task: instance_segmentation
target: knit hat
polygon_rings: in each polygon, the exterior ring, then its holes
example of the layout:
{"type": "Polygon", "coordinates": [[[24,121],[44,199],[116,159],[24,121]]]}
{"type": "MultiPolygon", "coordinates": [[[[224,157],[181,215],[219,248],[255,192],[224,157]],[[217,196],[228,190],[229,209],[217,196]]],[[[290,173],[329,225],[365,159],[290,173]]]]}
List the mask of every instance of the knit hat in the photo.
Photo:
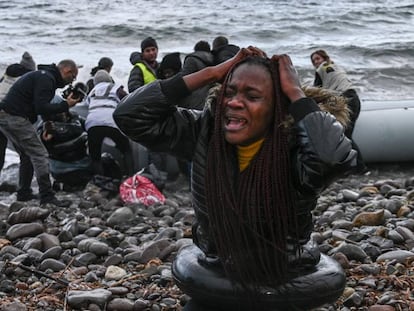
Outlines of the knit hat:
{"type": "Polygon", "coordinates": [[[141,51],[143,52],[146,48],[151,47],[159,48],[158,47],[155,39],[151,37],[148,37],[142,41],[141,44],[141,51]]]}
{"type": "Polygon", "coordinates": [[[112,82],[112,79],[109,73],[105,70],[102,69],[97,71],[93,79],[94,83],[94,85],[96,85],[101,82],[112,82]]]}
{"type": "Polygon", "coordinates": [[[22,58],[20,62],[21,65],[26,68],[33,71],[36,70],[36,65],[31,55],[26,51],[22,56],[22,58]]]}

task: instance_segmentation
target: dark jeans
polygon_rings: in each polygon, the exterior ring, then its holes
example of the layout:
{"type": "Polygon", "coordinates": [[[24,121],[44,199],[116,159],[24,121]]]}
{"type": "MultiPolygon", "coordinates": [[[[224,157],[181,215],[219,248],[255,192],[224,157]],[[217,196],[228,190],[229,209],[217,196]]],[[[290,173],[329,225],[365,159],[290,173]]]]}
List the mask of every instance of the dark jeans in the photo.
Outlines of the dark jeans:
{"type": "Polygon", "coordinates": [[[130,146],[129,139],[124,135],[117,129],[112,127],[106,126],[93,126],[88,131],[88,139],[89,153],[92,160],[93,164],[94,173],[102,175],[102,167],[100,161],[101,161],[102,147],[103,140],[106,138],[110,138],[115,144],[117,149],[122,153],[123,157],[125,173],[128,175],[132,175],[134,173],[133,166],[132,152],[130,146]]]}
{"type": "Polygon", "coordinates": [[[20,157],[18,195],[24,196],[32,193],[31,184],[34,172],[35,173],[39,188],[40,200],[44,202],[55,196],[52,189],[49,174],[48,152],[37,135],[33,126],[30,121],[22,117],[11,115],[3,111],[0,111],[0,129],[3,133],[13,144],[20,157]]]}
{"type": "Polygon", "coordinates": [[[6,136],[1,132],[0,133],[0,172],[3,168],[5,160],[5,156],[6,152],[7,144],[8,141],[6,136]]]}

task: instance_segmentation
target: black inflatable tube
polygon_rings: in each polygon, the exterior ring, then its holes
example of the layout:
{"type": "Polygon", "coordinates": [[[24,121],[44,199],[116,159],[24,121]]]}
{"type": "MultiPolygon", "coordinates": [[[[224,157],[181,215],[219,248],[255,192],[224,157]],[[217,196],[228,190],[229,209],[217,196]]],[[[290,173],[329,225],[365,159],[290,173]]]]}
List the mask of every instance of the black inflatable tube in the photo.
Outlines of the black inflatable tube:
{"type": "MultiPolygon", "coordinates": [[[[292,279],[287,283],[277,287],[264,287],[260,289],[259,296],[255,302],[255,309],[265,311],[284,310],[308,310],[329,303],[335,302],[342,293],[346,282],[346,276],[340,265],[330,257],[322,254],[320,261],[314,269],[307,274],[301,275],[292,279]]],[[[198,258],[203,254],[201,250],[193,244],[181,249],[173,263],[172,273],[178,287],[193,299],[218,310],[252,310],[246,294],[239,285],[231,283],[220,271],[208,269],[199,263],[198,258]]]]}

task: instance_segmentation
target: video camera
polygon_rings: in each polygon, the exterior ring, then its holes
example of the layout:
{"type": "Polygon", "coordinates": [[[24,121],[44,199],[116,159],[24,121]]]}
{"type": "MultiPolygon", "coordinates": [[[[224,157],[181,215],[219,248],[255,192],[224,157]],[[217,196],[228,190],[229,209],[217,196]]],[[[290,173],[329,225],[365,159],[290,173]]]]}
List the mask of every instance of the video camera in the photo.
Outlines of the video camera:
{"type": "Polygon", "coordinates": [[[72,92],[73,94],[72,98],[81,101],[87,96],[88,89],[87,85],[81,82],[77,82],[73,87],[72,84],[68,85],[68,87],[64,89],[62,93],[62,96],[65,100],[72,92]]]}

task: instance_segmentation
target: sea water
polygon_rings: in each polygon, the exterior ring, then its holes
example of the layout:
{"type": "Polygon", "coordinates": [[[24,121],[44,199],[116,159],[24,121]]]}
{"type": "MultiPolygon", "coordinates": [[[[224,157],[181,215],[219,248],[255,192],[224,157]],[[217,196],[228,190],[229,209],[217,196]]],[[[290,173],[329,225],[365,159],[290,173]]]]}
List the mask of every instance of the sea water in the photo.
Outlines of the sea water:
{"type": "Polygon", "coordinates": [[[218,35],[228,36],[230,43],[241,46],[256,45],[270,55],[284,53],[290,54],[304,84],[312,83],[314,72],[309,56],[316,49],[325,49],[334,61],[346,70],[363,99],[402,99],[413,98],[414,72],[414,0],[367,0],[363,1],[309,0],[286,1],[254,0],[223,1],[213,0],[150,0],[146,1],[114,0],[78,1],[46,0],[0,0],[0,69],[4,70],[7,65],[19,61],[24,51],[29,51],[37,64],[56,63],[65,58],[70,58],[83,66],[78,76],[79,81],[87,81],[91,69],[103,55],[115,60],[112,74],[115,80],[126,84],[132,66],[129,61],[130,52],[140,51],[140,41],[149,35],[155,37],[159,46],[159,60],[169,52],[181,52],[182,57],[191,52],[195,43],[200,40],[211,42],[218,35]]]}

